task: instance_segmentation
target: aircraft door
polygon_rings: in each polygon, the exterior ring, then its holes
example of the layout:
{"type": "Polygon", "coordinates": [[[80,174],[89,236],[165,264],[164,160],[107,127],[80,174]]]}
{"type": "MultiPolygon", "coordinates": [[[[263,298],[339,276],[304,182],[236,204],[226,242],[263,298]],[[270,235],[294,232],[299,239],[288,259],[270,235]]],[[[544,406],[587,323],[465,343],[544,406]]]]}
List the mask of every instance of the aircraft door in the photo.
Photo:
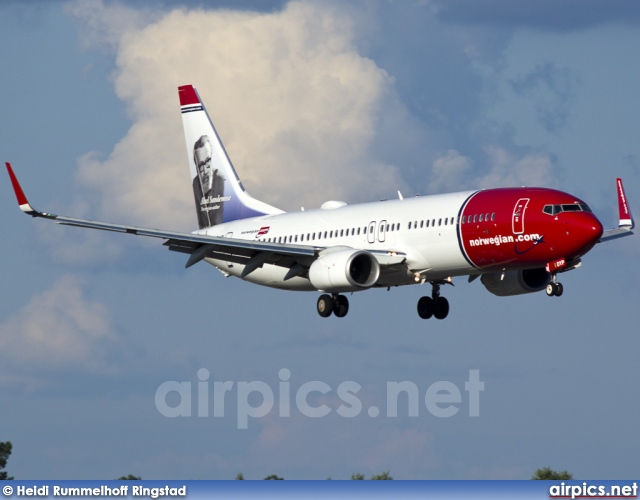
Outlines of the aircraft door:
{"type": "Polygon", "coordinates": [[[367,232],[367,237],[368,243],[372,244],[375,243],[375,239],[376,223],[375,221],[371,221],[369,224],[367,232]]]}
{"type": "Polygon", "coordinates": [[[386,226],[387,222],[386,220],[382,220],[379,225],[378,230],[378,241],[382,243],[383,242],[385,241],[386,233],[386,226]]]}
{"type": "Polygon", "coordinates": [[[515,235],[524,233],[524,218],[526,209],[530,200],[529,198],[522,198],[517,201],[514,207],[514,210],[512,218],[512,230],[515,235]]]}

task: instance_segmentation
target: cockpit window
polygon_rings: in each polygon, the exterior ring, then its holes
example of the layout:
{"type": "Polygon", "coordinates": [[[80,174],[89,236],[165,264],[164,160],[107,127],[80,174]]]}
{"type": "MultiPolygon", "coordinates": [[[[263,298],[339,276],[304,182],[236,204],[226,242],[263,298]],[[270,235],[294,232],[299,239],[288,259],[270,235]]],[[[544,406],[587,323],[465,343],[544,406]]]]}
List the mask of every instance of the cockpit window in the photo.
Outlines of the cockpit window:
{"type": "Polygon", "coordinates": [[[562,212],[577,212],[582,211],[587,212],[591,212],[591,209],[585,204],[581,204],[576,203],[572,204],[552,205],[544,205],[543,212],[550,215],[555,215],[562,212]]]}
{"type": "Polygon", "coordinates": [[[561,211],[561,206],[559,205],[547,205],[543,207],[543,212],[550,215],[555,215],[561,211]]]}
{"type": "Polygon", "coordinates": [[[562,207],[562,211],[565,212],[571,212],[582,211],[580,205],[576,204],[563,204],[562,207]]]}

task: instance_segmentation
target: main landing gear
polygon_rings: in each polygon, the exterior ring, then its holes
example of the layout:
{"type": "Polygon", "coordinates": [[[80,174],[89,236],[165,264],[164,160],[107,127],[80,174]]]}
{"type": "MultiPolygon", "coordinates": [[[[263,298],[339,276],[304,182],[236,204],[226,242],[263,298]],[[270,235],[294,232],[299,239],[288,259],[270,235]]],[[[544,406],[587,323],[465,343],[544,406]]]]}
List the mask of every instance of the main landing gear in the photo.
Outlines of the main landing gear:
{"type": "Polygon", "coordinates": [[[343,295],[335,294],[332,295],[324,294],[318,298],[317,305],[317,311],[321,317],[329,317],[332,313],[337,317],[341,318],[347,315],[349,308],[349,303],[347,297],[343,295]]]}
{"type": "Polygon", "coordinates": [[[546,287],[546,292],[549,297],[555,296],[560,297],[563,293],[563,285],[555,280],[557,280],[556,274],[552,275],[552,280],[546,287]]]}
{"type": "Polygon", "coordinates": [[[418,315],[423,319],[428,319],[433,316],[437,319],[441,320],[446,318],[449,312],[449,304],[446,298],[440,296],[440,285],[446,283],[450,283],[450,281],[435,281],[430,283],[432,284],[432,297],[424,296],[419,299],[417,306],[418,315]]]}

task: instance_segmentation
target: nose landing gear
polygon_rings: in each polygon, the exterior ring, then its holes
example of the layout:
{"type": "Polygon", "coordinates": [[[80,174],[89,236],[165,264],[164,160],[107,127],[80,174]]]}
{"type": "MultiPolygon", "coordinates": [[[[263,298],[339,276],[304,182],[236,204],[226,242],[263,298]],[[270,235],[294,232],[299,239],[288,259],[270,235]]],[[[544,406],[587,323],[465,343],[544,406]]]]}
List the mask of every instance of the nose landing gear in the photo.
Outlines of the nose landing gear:
{"type": "Polygon", "coordinates": [[[449,312],[449,301],[444,297],[440,297],[440,286],[447,283],[452,284],[450,281],[432,281],[432,292],[431,297],[424,296],[419,299],[417,306],[418,315],[423,319],[428,319],[432,317],[441,320],[446,318],[449,312]]]}
{"type": "Polygon", "coordinates": [[[555,274],[552,279],[554,280],[546,286],[546,292],[549,297],[556,296],[556,297],[560,297],[563,293],[563,286],[561,283],[557,282],[556,283],[556,279],[555,274]]]}

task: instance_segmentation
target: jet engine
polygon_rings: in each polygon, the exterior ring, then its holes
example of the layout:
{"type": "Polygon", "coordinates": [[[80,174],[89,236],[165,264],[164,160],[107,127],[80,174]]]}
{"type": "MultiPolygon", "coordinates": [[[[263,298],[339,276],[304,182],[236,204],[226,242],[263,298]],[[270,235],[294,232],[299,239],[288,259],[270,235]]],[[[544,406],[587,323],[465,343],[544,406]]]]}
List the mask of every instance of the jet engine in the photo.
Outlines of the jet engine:
{"type": "Polygon", "coordinates": [[[486,289],[495,295],[500,296],[510,296],[536,292],[543,290],[550,281],[551,275],[543,268],[533,269],[514,271],[510,271],[503,273],[491,273],[482,275],[481,280],[486,289]]]}
{"type": "Polygon", "coordinates": [[[309,269],[309,279],[313,286],[319,290],[335,293],[363,290],[375,285],[380,273],[380,269],[377,259],[369,252],[362,250],[355,250],[351,248],[345,248],[338,250],[329,250],[319,256],[309,269]]]}

